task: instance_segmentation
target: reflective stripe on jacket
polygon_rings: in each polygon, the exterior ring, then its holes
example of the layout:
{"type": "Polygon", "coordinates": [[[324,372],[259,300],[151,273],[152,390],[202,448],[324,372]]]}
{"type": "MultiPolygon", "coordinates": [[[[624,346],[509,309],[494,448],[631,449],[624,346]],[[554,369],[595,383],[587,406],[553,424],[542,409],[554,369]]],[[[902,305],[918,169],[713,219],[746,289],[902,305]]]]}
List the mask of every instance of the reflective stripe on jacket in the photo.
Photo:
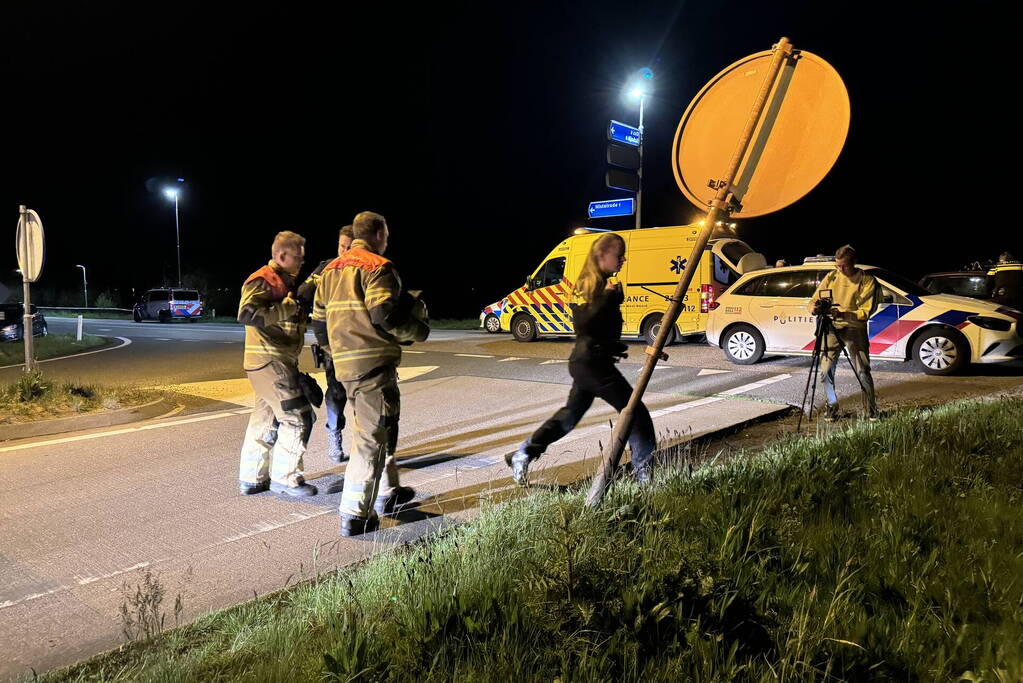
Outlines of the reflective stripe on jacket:
{"type": "Polygon", "coordinates": [[[297,364],[299,355],[304,344],[305,323],[299,306],[289,295],[294,282],[292,277],[282,270],[275,262],[271,261],[268,265],[261,268],[247,278],[242,288],[237,320],[245,325],[245,345],[243,366],[245,370],[257,370],[267,365],[271,360],[276,359],[292,364],[297,364]]]}
{"type": "Polygon", "coordinates": [[[343,382],[365,377],[380,367],[400,365],[401,357],[400,342],[423,341],[430,330],[427,324],[411,315],[412,297],[402,291],[400,276],[389,260],[373,252],[365,240],[355,240],[349,250],[324,268],[315,296],[313,310],[313,325],[325,327],[334,364],[335,377],[343,382]]]}

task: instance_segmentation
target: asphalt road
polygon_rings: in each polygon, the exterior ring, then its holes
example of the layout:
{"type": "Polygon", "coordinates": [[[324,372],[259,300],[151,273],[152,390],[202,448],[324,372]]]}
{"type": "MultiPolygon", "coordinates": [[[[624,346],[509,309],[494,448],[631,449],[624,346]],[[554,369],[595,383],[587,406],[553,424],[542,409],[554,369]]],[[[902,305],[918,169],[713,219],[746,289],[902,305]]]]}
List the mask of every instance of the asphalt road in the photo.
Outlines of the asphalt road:
{"type": "MultiPolygon", "coordinates": [[[[321,421],[315,428],[306,459],[306,476],[324,492],[315,498],[296,501],[267,493],[246,498],[237,494],[237,457],[252,398],[241,368],[242,329],[228,325],[136,323],[90,319],[86,332],[124,338],[132,343],[101,352],[45,363],[45,372],[58,377],[165,387],[179,403],[169,415],[143,423],[0,444],[0,645],[0,678],[68,663],[119,644],[121,604],[147,569],[156,572],[168,593],[168,604],[180,593],[186,620],[364,557],[478,512],[480,496],[499,501],[524,493],[511,484],[502,458],[563,402],[570,383],[565,363],[573,344],[568,339],[519,344],[506,335],[490,335],[477,331],[435,331],[428,342],[408,348],[401,369],[403,407],[399,453],[403,483],[416,487],[418,506],[370,537],[353,540],[337,538],[336,489],[345,470],[326,461],[321,421]]],[[[670,348],[671,360],[657,369],[646,398],[663,442],[776,413],[802,399],[808,358],[776,358],[748,368],[730,364],[716,348],[692,343],[670,348]]],[[[927,378],[905,363],[874,364],[882,409],[905,404],[938,403],[953,397],[985,394],[1023,384],[1023,368],[978,369],[954,378],[927,378]]],[[[606,443],[612,410],[597,404],[577,430],[549,450],[532,477],[542,485],[565,484],[590,474],[601,441],[606,443]]],[[[840,389],[850,410],[857,409],[855,377],[846,369],[840,371],[840,389]]],[[[638,375],[644,346],[636,341],[621,369],[631,381],[638,375]]],[[[51,319],[54,333],[73,327],[73,320],[51,319]]],[[[21,368],[0,369],[0,383],[17,376],[21,368]]]]}

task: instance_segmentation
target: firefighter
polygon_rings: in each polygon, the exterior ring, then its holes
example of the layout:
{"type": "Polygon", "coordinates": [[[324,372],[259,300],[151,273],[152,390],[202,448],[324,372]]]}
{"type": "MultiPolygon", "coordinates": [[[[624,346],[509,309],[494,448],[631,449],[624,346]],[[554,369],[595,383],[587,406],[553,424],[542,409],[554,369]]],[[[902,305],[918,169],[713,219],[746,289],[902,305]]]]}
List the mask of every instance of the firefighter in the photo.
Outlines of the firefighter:
{"type": "Polygon", "coordinates": [[[313,314],[314,324],[326,327],[336,377],[343,385],[354,412],[353,444],[339,507],[341,536],[353,536],[377,530],[380,515],[394,514],[414,497],[414,490],[400,485],[395,459],[400,409],[400,397],[396,369],[401,359],[401,345],[425,340],[429,333],[425,305],[402,288],[401,280],[393,264],[383,256],[388,246],[389,230],[384,216],[368,211],[357,215],[353,222],[354,241],[351,249],[324,268],[316,293],[313,314]]]}
{"type": "MultiPolygon", "coordinates": [[[[312,327],[316,337],[321,361],[324,367],[327,384],[327,390],[324,397],[326,411],[327,457],[332,462],[340,464],[345,460],[342,444],[342,431],[345,425],[344,411],[347,399],[344,389],[336,378],[325,327],[314,323],[312,327]]],[[[298,297],[306,309],[310,311],[324,268],[335,259],[331,258],[321,262],[298,289],[298,297]]],[[[353,230],[351,225],[345,225],[340,231],[337,256],[342,256],[351,246],[353,239],[353,230]]]]}
{"type": "Polygon", "coordinates": [[[297,359],[304,344],[305,314],[292,294],[296,277],[304,261],[304,238],[290,230],[277,233],[273,243],[271,261],[247,278],[242,288],[238,319],[245,327],[244,369],[255,391],[255,405],[249,421],[241,452],[239,476],[241,494],[250,495],[269,490],[294,496],[314,496],[318,490],[303,480],[303,457],[315,417],[312,406],[302,389],[297,359]]]}

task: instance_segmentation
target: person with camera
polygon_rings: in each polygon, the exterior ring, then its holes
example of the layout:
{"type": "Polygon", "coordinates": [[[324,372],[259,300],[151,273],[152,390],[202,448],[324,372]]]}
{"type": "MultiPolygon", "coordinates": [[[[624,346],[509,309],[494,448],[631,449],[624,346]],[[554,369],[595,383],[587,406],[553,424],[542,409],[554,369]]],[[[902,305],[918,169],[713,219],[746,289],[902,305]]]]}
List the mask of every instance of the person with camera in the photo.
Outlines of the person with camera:
{"type": "MultiPolygon", "coordinates": [[[[574,288],[574,299],[572,305],[573,323],[577,339],[569,360],[569,370],[573,383],[566,404],[544,423],[512,454],[506,455],[506,462],[512,469],[512,478],[518,485],[527,486],[529,467],[550,445],[570,432],[582,418],[598,396],[620,412],[626,407],[633,389],[614,364],[626,356],[627,347],[620,341],[623,322],[620,307],[624,299],[621,284],[612,276],[620,270],[625,261],[625,242],[619,234],[607,233],[594,241],[574,288]]],[[[641,403],[637,406],[629,439],[634,476],[644,484],[651,482],[651,462],[656,440],[652,419],[645,405],[641,403]]]]}
{"type": "MultiPolygon", "coordinates": [[[[344,410],[347,402],[347,397],[341,383],[336,379],[325,323],[314,319],[311,326],[316,338],[317,342],[312,348],[315,367],[324,367],[327,386],[324,398],[326,412],[327,456],[331,462],[341,464],[345,459],[342,444],[342,434],[345,424],[344,410]]],[[[322,272],[336,257],[332,257],[321,262],[298,289],[297,296],[311,315],[316,291],[322,277],[322,272]]],[[[354,238],[352,225],[346,225],[340,229],[337,257],[342,256],[351,246],[354,238]]]]}
{"type": "Polygon", "coordinates": [[[838,400],[835,388],[836,365],[844,348],[863,392],[866,415],[870,420],[878,417],[874,385],[871,373],[869,355],[868,322],[879,304],[881,289],[874,277],[856,267],[856,252],[850,245],[839,247],[835,255],[835,269],[823,278],[811,299],[809,310],[823,326],[823,344],[821,350],[821,369],[827,401],[824,419],[831,422],[839,417],[838,400]]]}
{"type": "Polygon", "coordinates": [[[374,531],[379,525],[379,516],[395,514],[414,497],[414,490],[400,485],[395,459],[400,411],[400,396],[397,373],[402,354],[401,346],[426,339],[430,330],[423,302],[404,289],[396,268],[383,254],[388,247],[389,229],[384,216],[366,211],[357,215],[353,222],[354,241],[351,248],[324,268],[314,301],[313,319],[326,328],[335,373],[353,406],[354,420],[353,443],[339,506],[341,536],[354,536],[374,531]]]}
{"type": "Polygon", "coordinates": [[[294,496],[312,496],[318,494],[317,488],[305,482],[303,476],[303,458],[315,418],[305,377],[299,372],[298,359],[304,344],[306,314],[292,294],[296,277],[304,261],[305,238],[291,231],[282,231],[275,236],[272,246],[270,262],[249,276],[243,284],[237,320],[246,327],[243,367],[255,393],[255,403],[241,449],[239,475],[241,494],[250,495],[269,490],[294,496]]]}

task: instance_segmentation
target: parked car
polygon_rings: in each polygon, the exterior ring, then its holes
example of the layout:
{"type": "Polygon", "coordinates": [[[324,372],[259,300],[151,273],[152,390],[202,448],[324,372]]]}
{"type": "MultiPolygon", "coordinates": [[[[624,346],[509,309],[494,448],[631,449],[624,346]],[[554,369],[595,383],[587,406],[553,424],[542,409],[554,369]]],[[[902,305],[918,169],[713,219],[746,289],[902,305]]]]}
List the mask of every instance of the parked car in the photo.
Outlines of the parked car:
{"type": "Polygon", "coordinates": [[[504,309],[507,305],[507,297],[484,308],[480,315],[480,327],[490,334],[498,333],[502,331],[501,317],[504,309]]]}
{"type": "Polygon", "coordinates": [[[941,294],[952,294],[988,300],[998,304],[1023,311],[1023,263],[1011,261],[986,266],[984,270],[977,270],[934,273],[926,275],[920,280],[920,285],[932,293],[941,294]]]}
{"type": "Polygon", "coordinates": [[[929,292],[935,294],[950,294],[980,299],[990,299],[992,291],[992,279],[986,272],[978,271],[956,271],[950,272],[932,273],[924,276],[918,283],[929,292]]]}
{"type": "Polygon", "coordinates": [[[133,317],[136,323],[146,320],[157,320],[162,323],[170,322],[179,319],[186,319],[193,323],[202,315],[202,302],[199,294],[195,289],[175,288],[155,288],[147,291],[133,308],[133,317]]]}
{"type": "MultiPolygon", "coordinates": [[[[20,303],[6,303],[0,305],[0,341],[18,341],[24,339],[24,306],[20,303]]],[[[36,305],[31,305],[31,311],[33,318],[32,328],[34,338],[48,335],[48,328],[46,320],[42,313],[37,312],[36,305]]]]}
{"type": "MultiPolygon", "coordinates": [[[[926,374],[950,375],[970,363],[994,363],[1011,361],[1023,357],[1023,338],[1020,327],[1021,312],[991,302],[948,294],[934,294],[903,277],[876,267],[861,265],[863,269],[875,277],[882,288],[882,302],[868,324],[871,358],[914,361],[926,374]]],[[[835,267],[834,262],[811,257],[802,265],[750,272],[744,275],[714,302],[707,324],[707,341],[722,348],[727,358],[736,364],[754,364],[766,354],[807,355],[812,353],[815,345],[816,318],[808,312],[809,301],[822,278],[835,267]]]]}

